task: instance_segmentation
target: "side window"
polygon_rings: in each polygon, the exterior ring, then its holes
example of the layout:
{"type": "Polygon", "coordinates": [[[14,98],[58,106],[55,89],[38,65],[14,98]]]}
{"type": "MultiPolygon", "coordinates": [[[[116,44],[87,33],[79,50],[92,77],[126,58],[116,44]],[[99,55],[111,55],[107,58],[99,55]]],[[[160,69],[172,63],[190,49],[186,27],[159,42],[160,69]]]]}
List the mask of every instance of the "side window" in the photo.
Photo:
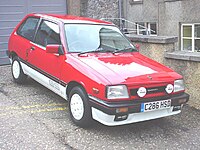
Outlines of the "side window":
{"type": "Polygon", "coordinates": [[[59,26],[56,24],[55,23],[44,20],[41,24],[36,35],[35,42],[36,43],[45,47],[46,47],[47,44],[61,44],[59,30],[59,26]]]}
{"type": "Polygon", "coordinates": [[[33,41],[34,36],[37,25],[39,21],[39,18],[35,18],[31,17],[31,18],[26,19],[22,24],[17,31],[17,35],[18,34],[27,39],[33,41]]]}

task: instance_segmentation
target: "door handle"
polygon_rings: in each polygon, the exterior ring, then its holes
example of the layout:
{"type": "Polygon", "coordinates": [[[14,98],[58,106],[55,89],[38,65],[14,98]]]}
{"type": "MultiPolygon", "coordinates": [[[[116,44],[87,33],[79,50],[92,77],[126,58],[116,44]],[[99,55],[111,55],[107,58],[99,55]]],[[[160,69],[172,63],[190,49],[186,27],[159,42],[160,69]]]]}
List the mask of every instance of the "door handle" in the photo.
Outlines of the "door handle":
{"type": "Polygon", "coordinates": [[[33,46],[32,45],[31,50],[35,50],[35,47],[33,46]]]}

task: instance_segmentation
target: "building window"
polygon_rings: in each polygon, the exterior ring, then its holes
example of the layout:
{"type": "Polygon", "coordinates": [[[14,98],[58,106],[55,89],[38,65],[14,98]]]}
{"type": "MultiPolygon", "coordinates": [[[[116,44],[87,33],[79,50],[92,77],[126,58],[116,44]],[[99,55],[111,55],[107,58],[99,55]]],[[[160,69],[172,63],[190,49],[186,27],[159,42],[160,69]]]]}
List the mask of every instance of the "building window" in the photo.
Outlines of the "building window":
{"type": "Polygon", "coordinates": [[[148,23],[148,29],[150,33],[150,35],[157,35],[157,24],[155,23],[148,23]]]}
{"type": "Polygon", "coordinates": [[[154,21],[154,23],[151,23],[147,22],[149,23],[139,22],[141,23],[136,23],[137,36],[138,35],[157,35],[157,25],[154,21]]]}
{"type": "Polygon", "coordinates": [[[136,27],[137,35],[145,35],[146,34],[146,30],[145,23],[136,23],[136,27]]]}
{"type": "Polygon", "coordinates": [[[198,24],[194,23],[196,24],[182,24],[181,29],[181,50],[192,52],[200,52],[200,23],[198,24]]]}

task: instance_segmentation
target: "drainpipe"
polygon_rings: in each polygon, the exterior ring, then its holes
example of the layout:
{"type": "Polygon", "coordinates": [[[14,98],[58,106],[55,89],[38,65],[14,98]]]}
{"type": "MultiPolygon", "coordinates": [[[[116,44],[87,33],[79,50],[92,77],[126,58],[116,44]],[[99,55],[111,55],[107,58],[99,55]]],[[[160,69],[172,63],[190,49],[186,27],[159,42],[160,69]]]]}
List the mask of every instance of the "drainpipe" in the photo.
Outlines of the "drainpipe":
{"type": "Polygon", "coordinates": [[[122,24],[122,19],[121,21],[122,15],[122,0],[119,0],[118,3],[118,9],[119,7],[118,11],[118,15],[120,19],[120,24],[119,22],[120,29],[121,29],[123,25],[122,24]]]}

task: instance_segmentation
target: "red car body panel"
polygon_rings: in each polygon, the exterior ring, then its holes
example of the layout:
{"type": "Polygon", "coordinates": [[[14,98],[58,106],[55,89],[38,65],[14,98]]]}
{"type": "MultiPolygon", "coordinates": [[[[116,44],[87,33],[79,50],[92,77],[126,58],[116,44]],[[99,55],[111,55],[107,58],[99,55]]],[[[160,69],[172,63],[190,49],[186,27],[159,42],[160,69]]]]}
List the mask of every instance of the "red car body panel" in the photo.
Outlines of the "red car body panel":
{"type": "MultiPolygon", "coordinates": [[[[86,75],[80,77],[77,75],[74,80],[80,78],[81,83],[83,83],[88,93],[93,92],[88,90],[92,88],[88,88],[85,86],[85,82],[86,78],[95,79],[97,84],[106,86],[107,85],[112,85],[123,84],[127,85],[129,89],[133,88],[137,88],[141,86],[141,85],[145,87],[158,86],[168,83],[173,83],[173,80],[183,78],[181,76],[170,69],[144,56],[137,52],[132,53],[128,53],[116,54],[109,53],[89,54],[79,56],[76,54],[74,54],[70,57],[74,57],[72,62],[69,64],[74,64],[72,68],[77,68],[78,71],[86,75]],[[150,80],[146,77],[151,74],[152,80],[150,80]],[[76,64],[73,63],[76,62],[76,64]]],[[[106,100],[105,97],[105,93],[103,93],[98,95],[98,98],[106,100]]],[[[93,87],[95,86],[90,83],[86,83],[92,86],[93,87]]],[[[151,95],[151,97],[157,96],[159,95],[151,95]]],[[[135,97],[130,97],[130,99],[137,98],[135,97]]],[[[62,80],[65,80],[66,75],[62,80]]],[[[65,74],[64,70],[62,74],[65,74]]],[[[67,77],[68,80],[71,77],[67,77]]],[[[164,95],[160,94],[159,96],[164,95]]],[[[67,82],[69,81],[64,81],[67,82]]]]}

